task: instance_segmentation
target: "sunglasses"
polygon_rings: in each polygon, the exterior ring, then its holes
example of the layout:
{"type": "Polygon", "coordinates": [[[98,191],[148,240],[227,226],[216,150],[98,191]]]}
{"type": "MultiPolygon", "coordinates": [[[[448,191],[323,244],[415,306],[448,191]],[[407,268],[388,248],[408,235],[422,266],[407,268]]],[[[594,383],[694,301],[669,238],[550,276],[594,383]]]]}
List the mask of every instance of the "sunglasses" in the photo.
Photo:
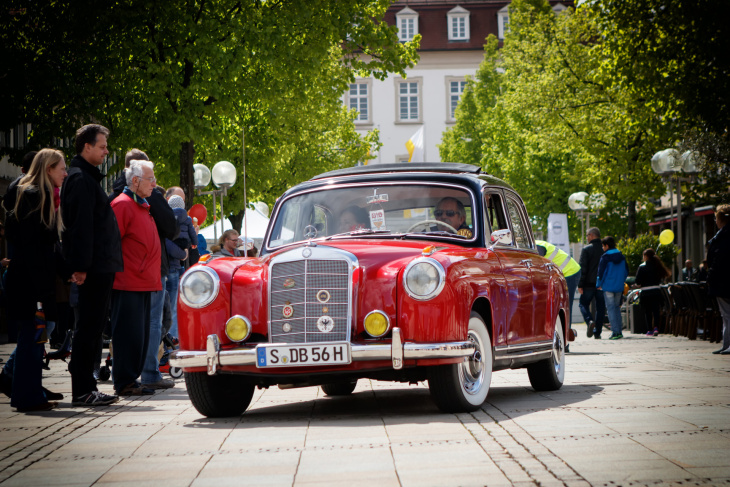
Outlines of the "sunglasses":
{"type": "Polygon", "coordinates": [[[440,217],[444,215],[444,214],[449,218],[453,217],[458,214],[458,212],[453,210],[435,210],[434,213],[435,217],[440,217]]]}

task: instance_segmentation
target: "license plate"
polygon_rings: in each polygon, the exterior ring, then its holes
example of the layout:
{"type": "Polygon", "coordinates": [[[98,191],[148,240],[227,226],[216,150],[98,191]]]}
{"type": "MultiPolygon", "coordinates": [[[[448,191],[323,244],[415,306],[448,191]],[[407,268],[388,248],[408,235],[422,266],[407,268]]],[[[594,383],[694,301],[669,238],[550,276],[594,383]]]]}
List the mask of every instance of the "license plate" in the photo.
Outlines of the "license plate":
{"type": "Polygon", "coordinates": [[[279,367],[300,366],[346,364],[351,363],[350,343],[345,342],[341,343],[302,344],[260,345],[256,347],[257,359],[257,367],[279,367]]]}

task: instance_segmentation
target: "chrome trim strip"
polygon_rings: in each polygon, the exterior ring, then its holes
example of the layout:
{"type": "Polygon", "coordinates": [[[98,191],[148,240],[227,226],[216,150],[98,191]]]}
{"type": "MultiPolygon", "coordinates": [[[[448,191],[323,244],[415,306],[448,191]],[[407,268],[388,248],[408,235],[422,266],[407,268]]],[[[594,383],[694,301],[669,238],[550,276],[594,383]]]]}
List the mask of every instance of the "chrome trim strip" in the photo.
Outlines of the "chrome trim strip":
{"type": "Polygon", "coordinates": [[[524,344],[501,346],[497,346],[494,351],[495,359],[508,359],[529,357],[544,354],[549,357],[552,351],[553,341],[541,341],[524,344]]]}
{"type": "MultiPolygon", "coordinates": [[[[252,348],[240,348],[233,350],[220,350],[209,355],[209,351],[192,351],[178,350],[173,352],[170,357],[170,362],[172,366],[184,368],[205,367],[210,363],[214,364],[214,374],[218,366],[244,366],[256,364],[255,344],[246,346],[252,348]]],[[[471,356],[476,350],[472,341],[459,341],[457,342],[427,343],[403,343],[402,360],[448,358],[465,358],[471,356]]],[[[393,362],[397,355],[390,343],[383,344],[352,344],[352,361],[365,361],[388,360],[393,362]]],[[[209,374],[212,368],[208,367],[209,374]]]]}
{"type": "Polygon", "coordinates": [[[208,375],[215,375],[217,371],[217,366],[219,362],[218,357],[220,350],[220,343],[218,338],[216,334],[212,334],[207,337],[206,345],[205,360],[207,367],[207,371],[208,375]]]}

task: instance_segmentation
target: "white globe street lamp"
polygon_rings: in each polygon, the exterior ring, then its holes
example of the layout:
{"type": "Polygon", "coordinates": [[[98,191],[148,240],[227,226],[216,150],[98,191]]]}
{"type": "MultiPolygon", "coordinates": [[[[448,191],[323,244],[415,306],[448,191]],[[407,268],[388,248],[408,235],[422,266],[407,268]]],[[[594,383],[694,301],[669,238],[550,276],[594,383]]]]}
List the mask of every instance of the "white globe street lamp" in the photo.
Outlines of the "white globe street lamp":
{"type": "Polygon", "coordinates": [[[581,243],[586,243],[584,242],[586,227],[590,229],[590,217],[598,215],[598,211],[604,207],[606,203],[606,197],[603,193],[589,194],[585,192],[576,192],[569,196],[568,204],[570,208],[576,212],[581,222],[581,243]]]}
{"type": "MultiPolygon", "coordinates": [[[[234,165],[227,161],[220,161],[214,165],[212,172],[204,164],[193,164],[194,172],[194,185],[198,195],[213,195],[214,220],[216,216],[216,197],[220,194],[221,218],[221,235],[224,231],[224,221],[223,196],[227,196],[227,190],[235,184],[236,180],[236,169],[234,165]],[[201,191],[210,183],[211,177],[215,186],[222,189],[214,189],[210,191],[201,191]]],[[[214,225],[214,238],[218,240],[215,224],[214,225]]]]}
{"type": "MultiPolygon", "coordinates": [[[[681,268],[683,260],[684,249],[682,215],[681,182],[690,182],[695,174],[698,172],[697,165],[702,155],[694,151],[687,151],[681,154],[675,149],[670,148],[658,152],[651,158],[651,166],[653,171],[662,176],[662,180],[668,185],[668,189],[670,202],[670,226],[674,232],[674,199],[672,195],[673,190],[672,186],[676,183],[677,203],[677,228],[678,240],[680,247],[680,252],[677,257],[678,258],[677,267],[681,268]],[[687,173],[688,177],[680,177],[681,172],[687,173]]],[[[675,271],[673,267],[672,271],[673,281],[675,271]]]]}

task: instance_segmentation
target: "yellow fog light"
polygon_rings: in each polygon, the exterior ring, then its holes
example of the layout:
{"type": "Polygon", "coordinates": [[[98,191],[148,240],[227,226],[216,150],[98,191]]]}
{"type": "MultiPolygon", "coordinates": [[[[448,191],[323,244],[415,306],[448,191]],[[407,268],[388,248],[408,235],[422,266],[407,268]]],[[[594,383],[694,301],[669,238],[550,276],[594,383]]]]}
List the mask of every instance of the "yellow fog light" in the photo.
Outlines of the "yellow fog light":
{"type": "Polygon", "coordinates": [[[378,338],[383,336],[389,331],[390,325],[387,315],[381,311],[372,311],[365,317],[364,326],[366,332],[373,337],[378,338]]]}
{"type": "Polygon", "coordinates": [[[226,336],[233,342],[241,342],[245,340],[249,337],[251,330],[250,322],[245,318],[239,315],[235,315],[226,322],[225,329],[226,336]]]}

